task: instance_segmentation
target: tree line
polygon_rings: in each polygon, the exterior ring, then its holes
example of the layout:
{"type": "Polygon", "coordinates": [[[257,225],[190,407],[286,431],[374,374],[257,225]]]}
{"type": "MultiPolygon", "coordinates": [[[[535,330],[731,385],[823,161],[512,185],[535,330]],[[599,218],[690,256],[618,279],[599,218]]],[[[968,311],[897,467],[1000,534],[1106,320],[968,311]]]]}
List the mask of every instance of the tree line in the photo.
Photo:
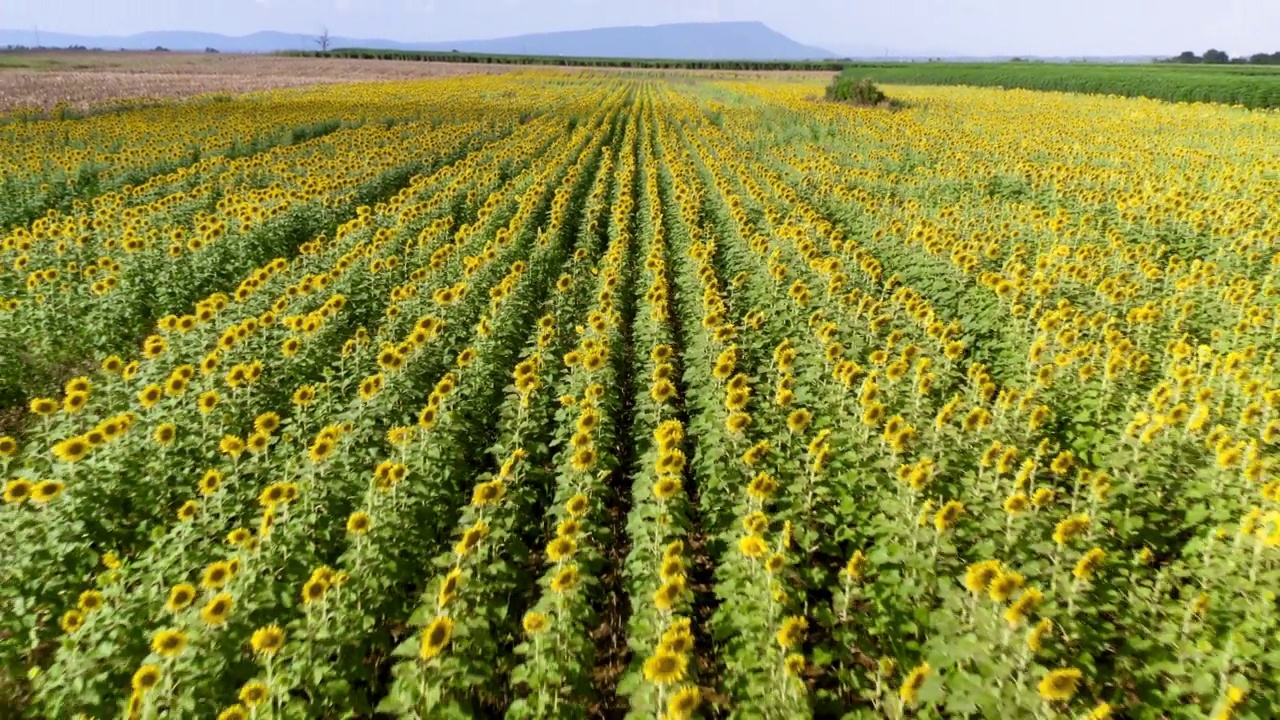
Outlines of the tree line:
{"type": "Polygon", "coordinates": [[[1190,64],[1244,64],[1267,65],[1280,65],[1280,52],[1266,53],[1258,53],[1248,56],[1231,57],[1228,53],[1215,49],[1209,49],[1201,56],[1192,51],[1185,51],[1175,57],[1167,59],[1163,62],[1190,64]]]}

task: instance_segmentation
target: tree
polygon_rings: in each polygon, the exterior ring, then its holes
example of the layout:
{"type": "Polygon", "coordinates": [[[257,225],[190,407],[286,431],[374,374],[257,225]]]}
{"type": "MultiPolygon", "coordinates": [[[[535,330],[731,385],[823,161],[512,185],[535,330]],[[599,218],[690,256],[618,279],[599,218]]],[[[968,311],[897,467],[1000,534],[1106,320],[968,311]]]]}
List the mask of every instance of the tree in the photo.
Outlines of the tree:
{"type": "Polygon", "coordinates": [[[322,52],[329,52],[331,41],[327,26],[323,26],[321,34],[314,40],[322,52]]]}
{"type": "Polygon", "coordinates": [[[1185,63],[1195,63],[1200,62],[1200,58],[1192,51],[1183,51],[1175,60],[1176,62],[1185,63]]]}
{"type": "Polygon", "coordinates": [[[1230,59],[1227,53],[1225,52],[1214,49],[1210,49],[1205,52],[1203,58],[1203,62],[1207,64],[1223,64],[1228,63],[1230,59]]]}

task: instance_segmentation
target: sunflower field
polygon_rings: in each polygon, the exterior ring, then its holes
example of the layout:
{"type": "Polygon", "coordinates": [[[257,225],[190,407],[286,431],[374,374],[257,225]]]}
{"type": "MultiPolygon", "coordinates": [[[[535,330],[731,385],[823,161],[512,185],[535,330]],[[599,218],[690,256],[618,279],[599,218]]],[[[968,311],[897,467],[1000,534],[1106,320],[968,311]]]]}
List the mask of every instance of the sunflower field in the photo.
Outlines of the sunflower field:
{"type": "Polygon", "coordinates": [[[1240,108],[965,87],[893,87],[903,110],[857,108],[823,101],[819,82],[526,72],[265,93],[0,125],[0,538],[0,716],[43,718],[1027,718],[1272,719],[1280,699],[1280,373],[1280,115],[1240,108]]]}

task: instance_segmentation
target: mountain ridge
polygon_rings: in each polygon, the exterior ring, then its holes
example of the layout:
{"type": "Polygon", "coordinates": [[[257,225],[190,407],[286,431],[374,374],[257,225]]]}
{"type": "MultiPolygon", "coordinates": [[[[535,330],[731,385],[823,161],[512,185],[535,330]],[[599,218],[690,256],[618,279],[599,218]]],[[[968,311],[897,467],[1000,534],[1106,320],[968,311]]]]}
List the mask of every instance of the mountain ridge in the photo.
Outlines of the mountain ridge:
{"type": "MultiPolygon", "coordinates": [[[[623,26],[529,34],[498,38],[444,42],[408,42],[380,39],[362,39],[331,36],[330,49],[351,48],[390,50],[451,51],[474,53],[547,56],[703,60],[791,60],[835,58],[836,54],[824,49],[802,44],[758,22],[726,22],[623,26]]],[[[317,49],[317,36],[264,30],[241,37],[194,31],[152,31],[123,36],[89,36],[52,32],[0,29],[0,46],[83,47],[108,50],[149,50],[159,47],[182,51],[199,51],[211,48],[224,52],[269,52],[317,49]]]]}

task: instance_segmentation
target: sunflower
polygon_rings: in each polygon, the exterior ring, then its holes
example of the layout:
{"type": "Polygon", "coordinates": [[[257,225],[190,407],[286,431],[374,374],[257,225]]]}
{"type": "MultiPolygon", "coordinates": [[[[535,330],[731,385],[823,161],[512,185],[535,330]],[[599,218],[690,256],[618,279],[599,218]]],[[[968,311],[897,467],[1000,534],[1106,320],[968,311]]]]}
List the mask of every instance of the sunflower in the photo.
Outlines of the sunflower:
{"type": "Polygon", "coordinates": [[[916,702],[918,693],[933,670],[927,662],[914,668],[899,688],[899,696],[904,706],[913,706],[916,702]]]}
{"type": "Polygon", "coordinates": [[[16,440],[9,436],[0,436],[0,457],[6,458],[13,457],[17,454],[18,448],[18,444],[16,440]]]}
{"type": "Polygon", "coordinates": [[[58,407],[57,401],[51,398],[35,398],[30,401],[28,406],[31,412],[35,414],[45,416],[50,415],[57,411],[58,407]]]}
{"type": "Polygon", "coordinates": [[[558,563],[573,556],[577,549],[577,545],[572,537],[566,537],[562,536],[554,539],[547,544],[546,549],[546,554],[549,561],[558,563]]]}
{"type": "Polygon", "coordinates": [[[336,447],[336,441],[327,437],[318,437],[310,447],[308,453],[310,460],[314,463],[322,463],[332,454],[336,447]]]}
{"type": "Polygon", "coordinates": [[[781,627],[776,634],[776,639],[780,647],[784,650],[794,647],[803,641],[808,628],[808,622],[804,617],[793,616],[785,619],[781,627]]]}
{"type": "Polygon", "coordinates": [[[389,443],[396,447],[401,447],[408,444],[414,437],[417,431],[416,427],[408,426],[398,426],[392,428],[388,431],[386,436],[389,443]]]}
{"type": "MultiPolygon", "coordinates": [[[[106,441],[110,441],[116,439],[127,429],[128,425],[119,418],[111,418],[104,421],[97,426],[96,430],[101,432],[106,441]]],[[[0,445],[4,442],[0,437],[0,445]]]]}
{"type": "Polygon", "coordinates": [[[784,555],[780,553],[773,553],[765,563],[765,568],[768,573],[772,574],[776,574],[785,568],[786,564],[786,559],[784,555]]]}
{"type": "Polygon", "coordinates": [[[201,394],[198,399],[197,404],[198,410],[203,414],[207,414],[213,411],[219,403],[220,399],[219,394],[214,390],[210,390],[201,394]]]}
{"type": "Polygon", "coordinates": [[[663,583],[658,590],[654,592],[653,597],[654,606],[660,611],[665,612],[670,612],[675,604],[683,594],[686,586],[683,578],[677,577],[663,583]]]}
{"type": "Polygon", "coordinates": [[[64,397],[63,408],[67,414],[76,414],[84,408],[88,401],[88,392],[70,392],[64,397]]]}
{"type": "Polygon", "coordinates": [[[232,458],[238,458],[243,452],[245,448],[244,440],[234,435],[226,435],[219,441],[219,451],[232,458]]]}
{"type": "Polygon", "coordinates": [[[191,605],[196,595],[196,589],[193,585],[186,583],[182,583],[171,588],[166,604],[166,610],[174,613],[182,611],[191,605]]]}
{"type": "Polygon", "coordinates": [[[91,448],[87,440],[82,437],[72,437],[55,444],[53,448],[53,454],[59,459],[69,463],[74,463],[80,461],[87,455],[91,448]]]}
{"type": "Polygon", "coordinates": [[[736,411],[731,413],[726,417],[725,424],[726,431],[733,435],[739,435],[751,424],[751,416],[744,412],[738,412],[736,411]]]}
{"type": "Polygon", "coordinates": [[[797,434],[808,428],[812,421],[812,414],[809,410],[801,408],[793,411],[788,415],[787,426],[790,433],[797,434]]]}
{"type": "Polygon", "coordinates": [[[586,495],[579,493],[569,499],[565,506],[566,511],[573,517],[580,517],[585,514],[589,507],[589,500],[586,495]]]}
{"type": "Polygon", "coordinates": [[[286,494],[285,483],[274,483],[267,487],[259,494],[258,501],[261,506],[269,508],[284,502],[286,494]]]}
{"type": "Polygon", "coordinates": [[[554,577],[549,585],[553,593],[562,594],[572,591],[579,584],[580,578],[580,574],[576,565],[568,565],[561,568],[554,577]]]}
{"type": "Polygon", "coordinates": [[[571,459],[572,466],[575,470],[582,471],[588,471],[595,467],[598,456],[596,450],[591,447],[583,447],[576,451],[571,459]]]}
{"type": "Polygon", "coordinates": [[[455,553],[460,556],[465,557],[475,549],[488,533],[488,525],[482,520],[478,521],[464,532],[461,538],[455,545],[455,553]]]}
{"type": "Polygon", "coordinates": [[[1044,638],[1053,630],[1053,623],[1049,618],[1044,618],[1028,633],[1026,641],[1028,649],[1034,653],[1038,653],[1042,650],[1044,638]]]}
{"type": "Polygon", "coordinates": [[[242,704],[235,704],[224,709],[218,716],[218,720],[249,720],[249,712],[242,704]]]}
{"type": "Polygon", "coordinates": [[[243,685],[238,694],[239,699],[247,708],[253,708],[261,704],[268,698],[269,692],[267,687],[263,682],[256,680],[252,680],[243,685]]]}
{"type": "Polygon", "coordinates": [[[861,550],[856,550],[845,565],[844,572],[848,579],[855,582],[861,580],[869,561],[861,550]]]}
{"type": "Polygon", "coordinates": [[[1110,704],[1103,702],[1096,706],[1087,716],[1085,720],[1112,720],[1114,711],[1110,704]]]}
{"type": "Polygon", "coordinates": [[[865,426],[872,427],[877,427],[883,419],[886,411],[884,405],[878,402],[874,402],[866,406],[861,417],[861,421],[865,426]]]}
{"type": "Polygon", "coordinates": [[[749,496],[753,499],[762,502],[769,499],[776,493],[778,486],[777,482],[772,476],[767,473],[762,472],[756,474],[750,482],[747,489],[749,496]]]}
{"type": "Polygon", "coordinates": [[[83,626],[85,619],[84,614],[79,610],[70,610],[63,614],[60,625],[66,633],[71,634],[76,632],[83,626]]]}
{"type": "Polygon", "coordinates": [[[522,626],[526,634],[531,637],[539,635],[546,630],[549,625],[549,620],[544,614],[532,611],[530,611],[523,617],[522,626]]]}
{"type": "Polygon", "coordinates": [[[271,625],[256,629],[251,638],[251,646],[254,652],[261,655],[270,656],[274,655],[283,647],[285,640],[284,631],[277,625],[271,625]]]}
{"type": "Polygon", "coordinates": [[[1075,668],[1063,668],[1050,671],[1042,678],[1038,685],[1038,692],[1043,699],[1050,702],[1055,701],[1068,701],[1075,695],[1082,678],[1082,672],[1075,668]]]}
{"type": "Polygon", "coordinates": [[[254,454],[261,454],[269,447],[271,438],[270,435],[258,432],[250,434],[246,441],[246,446],[249,451],[254,454]]]}
{"type": "Polygon", "coordinates": [[[1059,522],[1055,528],[1053,535],[1053,539],[1056,544],[1061,545],[1067,544],[1077,537],[1083,534],[1088,528],[1090,524],[1090,517],[1086,514],[1077,514],[1069,517],[1059,522]]]}
{"type": "Polygon", "coordinates": [[[965,586],[972,594],[979,595],[986,591],[993,581],[1001,572],[1001,563],[997,560],[985,560],[971,564],[967,569],[964,581],[965,586]]]}
{"type": "MultiPolygon", "coordinates": [[[[737,390],[731,390],[727,395],[725,401],[725,408],[730,411],[735,413],[744,411],[750,398],[750,391],[744,388],[737,390]]],[[[742,377],[740,375],[734,377],[742,377]]]]}
{"type": "Polygon", "coordinates": [[[691,651],[694,643],[692,635],[687,626],[687,619],[681,619],[663,634],[658,652],[681,655],[691,651]],[[680,625],[681,621],[685,625],[680,625]]]}
{"type": "Polygon", "coordinates": [[[676,387],[670,380],[663,378],[649,386],[649,397],[653,399],[657,404],[662,405],[676,395],[676,387]]]}
{"type": "Polygon", "coordinates": [[[768,547],[762,539],[754,535],[748,535],[740,539],[739,544],[739,549],[747,558],[756,559],[764,555],[768,551],[768,547]]]}
{"type": "Polygon", "coordinates": [[[589,373],[593,373],[601,369],[607,360],[607,353],[602,348],[594,352],[587,354],[582,361],[582,367],[589,373]]]}
{"type": "Polygon", "coordinates": [[[461,581],[462,574],[460,568],[455,567],[447,573],[441,584],[438,594],[438,606],[442,608],[456,598],[461,581]]]}
{"type": "Polygon", "coordinates": [[[656,471],[661,475],[678,475],[682,473],[687,462],[687,458],[683,452],[675,447],[661,452],[655,466],[656,471]]]}
{"type": "Polygon", "coordinates": [[[219,626],[225,624],[234,607],[234,601],[228,593],[220,593],[208,602],[200,611],[200,619],[206,624],[212,626],[219,626]]]}
{"type": "Polygon", "coordinates": [[[965,509],[964,505],[958,501],[953,500],[945,504],[937,513],[934,518],[934,524],[937,531],[942,532],[946,531],[954,527],[964,513],[965,509]]]}
{"type": "Polygon", "coordinates": [[[480,483],[474,486],[471,503],[473,507],[483,507],[494,504],[501,500],[505,494],[505,485],[502,480],[493,480],[486,482],[480,483]]]}
{"type": "Polygon", "coordinates": [[[102,593],[95,590],[85,590],[80,595],[77,603],[78,609],[87,614],[101,608],[104,601],[102,593]]]}
{"type": "Polygon", "coordinates": [[[167,446],[173,442],[176,437],[176,426],[171,423],[166,423],[157,427],[153,434],[153,438],[158,444],[167,446]]]}
{"type": "Polygon", "coordinates": [[[660,564],[659,575],[663,580],[670,580],[684,575],[684,562],[678,553],[663,558],[660,564]]]}
{"type": "Polygon", "coordinates": [[[54,480],[44,480],[37,483],[31,493],[31,501],[38,503],[47,503],[59,497],[65,489],[65,485],[63,482],[54,480]]]}
{"type": "Polygon", "coordinates": [[[437,616],[422,633],[419,654],[421,660],[428,661],[438,656],[449,643],[453,632],[453,623],[450,618],[443,616],[437,616]]]}
{"type": "Polygon", "coordinates": [[[701,691],[696,687],[683,687],[673,695],[668,702],[666,718],[670,720],[688,720],[698,708],[702,699],[701,691]]]}
{"type": "Polygon", "coordinates": [[[321,600],[325,595],[331,584],[325,579],[313,576],[304,583],[301,596],[304,604],[309,604],[321,600]]]}
{"type": "Polygon", "coordinates": [[[359,386],[358,391],[360,398],[365,401],[370,401],[380,393],[385,385],[385,379],[381,372],[363,379],[359,386]]]}
{"type": "Polygon", "coordinates": [[[152,650],[163,657],[169,658],[174,657],[182,653],[186,646],[187,640],[185,633],[179,630],[166,629],[158,632],[153,636],[151,643],[152,650]]]}
{"type": "Polygon", "coordinates": [[[133,675],[131,681],[131,687],[135,693],[145,693],[157,686],[162,676],[162,672],[160,668],[153,664],[144,664],[137,669],[133,675]]]}
{"type": "Polygon", "coordinates": [[[1099,548],[1095,547],[1086,552],[1078,562],[1073,571],[1073,576],[1079,580],[1084,581],[1089,581],[1105,559],[1105,552],[1099,548]]]}
{"type": "Polygon", "coordinates": [[[199,509],[198,503],[193,500],[188,500],[179,508],[176,514],[179,521],[186,522],[193,520],[198,513],[199,509]]]}
{"type": "Polygon", "coordinates": [[[370,530],[372,522],[370,517],[366,512],[358,511],[351,514],[347,520],[346,527],[348,533],[359,536],[365,534],[370,530]]]}
{"type": "Polygon", "coordinates": [[[670,685],[680,682],[685,676],[687,669],[688,661],[686,656],[659,652],[646,660],[643,667],[643,671],[647,680],[658,685],[670,685]]]}
{"type": "Polygon", "coordinates": [[[20,478],[6,482],[3,498],[5,503],[10,504],[15,504],[20,503],[31,497],[34,490],[34,485],[28,480],[20,478]]]}
{"type": "Polygon", "coordinates": [[[747,467],[754,467],[760,464],[767,457],[770,450],[770,443],[766,440],[761,440],[743,453],[742,460],[747,467]]]}
{"type": "Polygon", "coordinates": [[[683,426],[680,421],[675,419],[663,421],[654,431],[654,438],[662,451],[673,449],[683,441],[685,435],[683,426]]]}
{"type": "Polygon", "coordinates": [[[784,669],[787,675],[791,677],[800,677],[803,673],[807,666],[806,659],[800,654],[797,653],[786,656],[784,663],[784,669]]]}
{"type": "Polygon", "coordinates": [[[201,585],[207,589],[219,589],[223,587],[233,574],[231,567],[226,561],[215,561],[206,567],[202,580],[201,585]]]}
{"type": "Polygon", "coordinates": [[[189,380],[184,376],[175,373],[169,377],[164,386],[164,394],[171,396],[178,396],[184,393],[189,385],[189,380]]]}
{"type": "Polygon", "coordinates": [[[580,524],[578,520],[571,518],[558,522],[556,533],[558,537],[571,537],[577,534],[580,530],[580,524]]]}
{"type": "Polygon", "coordinates": [[[292,397],[292,403],[297,406],[302,407],[307,407],[314,403],[316,396],[316,391],[311,385],[303,385],[296,389],[292,397]]]}
{"type": "Polygon", "coordinates": [[[1026,580],[1021,573],[1000,571],[991,581],[988,590],[989,597],[994,601],[1000,603],[1006,602],[1024,586],[1026,580]]]}

